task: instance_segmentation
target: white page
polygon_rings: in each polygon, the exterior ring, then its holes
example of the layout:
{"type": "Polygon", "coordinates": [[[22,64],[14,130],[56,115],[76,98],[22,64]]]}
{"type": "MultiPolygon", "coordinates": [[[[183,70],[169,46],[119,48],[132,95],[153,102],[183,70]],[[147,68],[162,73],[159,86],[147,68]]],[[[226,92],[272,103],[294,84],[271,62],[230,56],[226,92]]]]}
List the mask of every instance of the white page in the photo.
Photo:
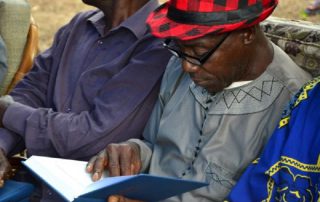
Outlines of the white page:
{"type": "MultiPolygon", "coordinates": [[[[76,198],[81,195],[86,195],[83,197],[92,197],[96,195],[99,196],[99,194],[106,194],[106,192],[110,191],[109,187],[128,180],[133,179],[137,177],[137,175],[112,177],[104,178],[97,182],[92,182],[90,174],[85,172],[86,162],[80,161],[71,160],[37,156],[33,156],[22,163],[29,168],[43,180],[63,196],[67,201],[72,201],[76,198]],[[100,193],[90,193],[90,192],[101,189],[99,188],[103,188],[100,193]]],[[[144,196],[145,192],[144,189],[144,182],[142,181],[136,184],[140,186],[140,191],[139,195],[144,196]]],[[[162,180],[167,178],[163,177],[155,177],[151,175],[145,175],[146,176],[153,178],[150,182],[154,183],[156,179],[161,178],[162,180]]],[[[171,181],[175,182],[175,186],[182,183],[182,179],[176,178],[178,179],[172,178],[171,181]]],[[[126,189],[132,189],[129,187],[123,187],[123,185],[119,185],[121,190],[126,189]]],[[[153,198],[155,196],[145,196],[153,198]]],[[[175,191],[169,195],[173,195],[175,191]]],[[[144,176],[143,175],[138,175],[139,176],[144,176]]]]}
{"type": "Polygon", "coordinates": [[[81,194],[85,187],[92,183],[90,174],[86,173],[85,169],[87,162],[81,161],[62,159],[45,157],[37,156],[32,156],[24,163],[32,170],[42,178],[49,184],[57,190],[57,191],[65,196],[65,198],[71,201],[79,195],[81,194]]]}

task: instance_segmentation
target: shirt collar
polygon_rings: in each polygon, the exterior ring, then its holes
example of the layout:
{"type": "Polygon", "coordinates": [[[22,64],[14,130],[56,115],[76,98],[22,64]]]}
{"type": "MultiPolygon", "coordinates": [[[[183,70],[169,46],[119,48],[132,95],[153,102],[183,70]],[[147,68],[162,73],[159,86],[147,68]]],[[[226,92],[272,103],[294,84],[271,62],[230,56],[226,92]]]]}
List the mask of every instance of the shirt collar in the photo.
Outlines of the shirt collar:
{"type": "Polygon", "coordinates": [[[248,80],[250,81],[240,81],[231,83],[228,87],[224,88],[226,89],[230,89],[237,88],[243,86],[252,82],[252,80],[248,80]]]}
{"type": "MultiPolygon", "coordinates": [[[[124,21],[119,25],[111,30],[112,31],[116,30],[122,27],[129,29],[137,38],[141,38],[146,32],[147,31],[147,27],[145,23],[141,23],[141,21],[145,22],[148,16],[153,10],[157,8],[159,4],[157,0],[151,0],[141,8],[134,14],[124,21]]],[[[105,22],[104,17],[105,17],[102,11],[99,11],[96,13],[87,20],[92,23],[95,27],[101,36],[104,36],[108,33],[105,33],[105,22]]]]}

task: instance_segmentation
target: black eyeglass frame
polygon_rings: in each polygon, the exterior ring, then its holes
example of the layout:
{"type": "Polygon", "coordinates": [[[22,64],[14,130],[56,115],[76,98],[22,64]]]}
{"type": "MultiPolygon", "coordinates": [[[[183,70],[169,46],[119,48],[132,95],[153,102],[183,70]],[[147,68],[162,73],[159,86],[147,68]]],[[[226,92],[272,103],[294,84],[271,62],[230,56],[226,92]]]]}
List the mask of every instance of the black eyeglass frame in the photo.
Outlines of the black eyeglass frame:
{"type": "Polygon", "coordinates": [[[200,58],[195,57],[182,52],[174,48],[169,45],[172,40],[172,39],[169,38],[167,39],[163,42],[163,46],[167,49],[175,56],[182,59],[187,61],[192,64],[199,66],[202,66],[213,54],[223,43],[228,37],[230,34],[230,32],[226,34],[218,44],[207,52],[203,54],[200,58]]]}

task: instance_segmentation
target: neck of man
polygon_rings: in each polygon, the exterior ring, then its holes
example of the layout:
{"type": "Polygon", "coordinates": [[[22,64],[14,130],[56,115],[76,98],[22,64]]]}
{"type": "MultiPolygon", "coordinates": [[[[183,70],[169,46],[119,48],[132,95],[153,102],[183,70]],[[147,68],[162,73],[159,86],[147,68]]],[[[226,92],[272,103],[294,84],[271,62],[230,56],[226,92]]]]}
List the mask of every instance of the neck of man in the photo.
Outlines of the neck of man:
{"type": "Polygon", "coordinates": [[[253,80],[259,77],[267,68],[272,61],[273,60],[274,52],[273,47],[270,41],[269,41],[261,30],[259,30],[257,35],[256,42],[252,47],[250,52],[251,52],[248,62],[248,66],[245,80],[253,80]]]}
{"type": "Polygon", "coordinates": [[[114,0],[112,1],[104,1],[103,5],[99,6],[99,9],[104,13],[106,22],[108,29],[112,29],[120,24],[132,15],[147,3],[150,0],[114,0]]]}

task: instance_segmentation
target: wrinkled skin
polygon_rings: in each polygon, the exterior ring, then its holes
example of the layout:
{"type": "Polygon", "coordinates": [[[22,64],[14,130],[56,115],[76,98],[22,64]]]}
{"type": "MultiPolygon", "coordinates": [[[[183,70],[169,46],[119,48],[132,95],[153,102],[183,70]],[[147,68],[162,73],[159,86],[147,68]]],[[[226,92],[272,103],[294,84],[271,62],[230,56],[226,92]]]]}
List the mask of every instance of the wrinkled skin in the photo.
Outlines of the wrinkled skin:
{"type": "MultiPolygon", "coordinates": [[[[109,170],[109,176],[114,176],[133,175],[139,173],[141,169],[140,151],[138,146],[134,143],[121,143],[119,144],[109,144],[105,150],[103,150],[97,155],[91,158],[87,165],[86,170],[87,172],[92,174],[93,181],[96,181],[100,179],[104,170],[109,170]]],[[[137,200],[133,200],[120,196],[111,196],[108,198],[108,202],[138,202],[137,200]]]]}
{"type": "MultiPolygon", "coordinates": [[[[221,91],[234,82],[254,80],[263,73],[270,62],[272,61],[273,51],[271,44],[266,41],[261,39],[263,37],[260,29],[256,26],[245,29],[232,32],[209,58],[204,64],[200,66],[192,64],[186,60],[182,60],[182,65],[183,71],[188,73],[195,84],[204,88],[210,93],[216,93],[221,91]]],[[[214,47],[217,46],[225,34],[217,35],[210,35],[210,34],[197,39],[185,41],[176,41],[181,52],[185,53],[194,57],[200,57],[214,47]]]]}
{"type": "Polygon", "coordinates": [[[102,174],[105,169],[109,171],[109,176],[114,176],[133,175],[138,173],[141,169],[141,164],[139,146],[134,143],[121,143],[119,144],[109,144],[105,150],[103,150],[97,155],[91,158],[87,165],[86,169],[88,173],[92,173],[92,177],[93,181],[97,181],[101,178],[102,174]]]}

